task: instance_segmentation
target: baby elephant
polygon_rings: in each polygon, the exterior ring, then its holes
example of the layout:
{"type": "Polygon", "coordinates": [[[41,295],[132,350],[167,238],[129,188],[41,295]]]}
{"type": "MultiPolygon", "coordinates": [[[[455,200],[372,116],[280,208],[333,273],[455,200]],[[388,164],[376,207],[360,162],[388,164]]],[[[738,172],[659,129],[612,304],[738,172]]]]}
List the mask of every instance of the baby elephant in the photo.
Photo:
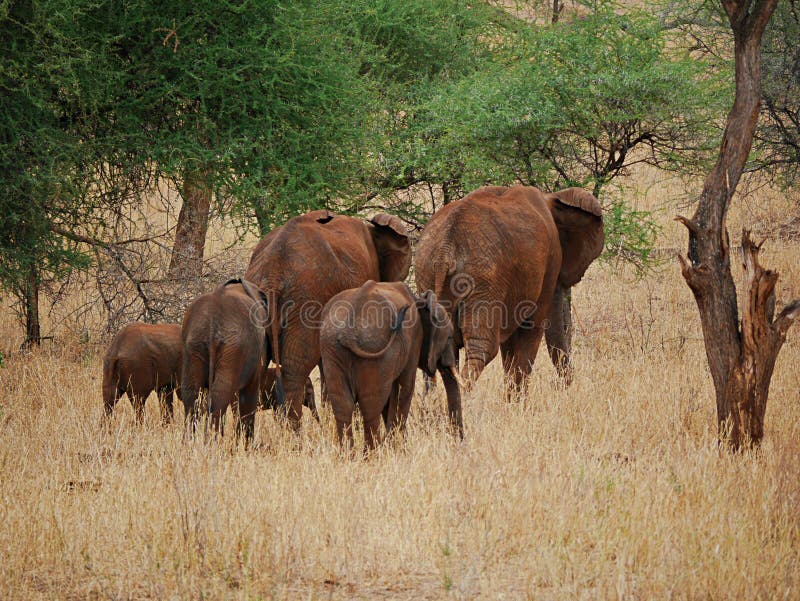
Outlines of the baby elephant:
{"type": "Polygon", "coordinates": [[[352,447],[352,416],[356,402],[363,416],[366,448],[371,450],[376,446],[381,416],[388,433],[395,428],[404,429],[414,391],[417,367],[430,376],[439,371],[445,384],[450,421],[458,433],[463,436],[460,392],[455,373],[455,360],[452,324],[445,310],[430,290],[417,299],[405,284],[396,282],[377,283],[370,280],[359,288],[346,290],[333,297],[324,308],[321,335],[322,362],[326,386],[337,424],[337,437],[341,445],[345,435],[352,447]]]}
{"type": "MultiPolygon", "coordinates": [[[[230,404],[234,404],[234,410],[238,409],[237,432],[243,429],[248,443],[254,435],[254,422],[260,396],[263,367],[270,359],[266,346],[267,305],[263,293],[253,284],[244,280],[231,280],[213,291],[202,295],[193,301],[186,311],[182,327],[183,350],[182,385],[182,397],[187,417],[193,424],[196,417],[195,403],[200,389],[208,389],[209,412],[215,431],[222,432],[221,419],[230,404]]],[[[279,405],[283,403],[281,378],[277,371],[275,389],[279,405]]]]}
{"type": "MultiPolygon", "coordinates": [[[[275,409],[280,406],[275,394],[276,375],[276,371],[274,367],[266,367],[262,376],[260,407],[263,409],[275,409]]],[[[314,389],[310,378],[307,377],[304,394],[303,405],[309,409],[315,419],[319,422],[319,417],[316,406],[314,389]]]]}
{"type": "Polygon", "coordinates": [[[110,417],[119,398],[125,393],[133,406],[137,422],[143,422],[145,401],[152,391],[157,391],[161,407],[162,418],[165,423],[171,421],[173,413],[173,393],[179,385],[182,347],[180,326],[171,324],[154,324],[132,323],[122,328],[114,338],[104,358],[102,391],[104,404],[104,415],[106,419],[110,417]]]}

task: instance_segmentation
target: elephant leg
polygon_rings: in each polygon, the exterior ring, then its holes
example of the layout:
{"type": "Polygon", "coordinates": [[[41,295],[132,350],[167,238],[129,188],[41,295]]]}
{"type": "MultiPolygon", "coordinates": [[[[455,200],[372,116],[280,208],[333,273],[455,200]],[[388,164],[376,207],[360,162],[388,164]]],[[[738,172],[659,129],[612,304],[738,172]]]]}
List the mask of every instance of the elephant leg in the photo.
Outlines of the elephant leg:
{"type": "Polygon", "coordinates": [[[309,377],[306,381],[304,399],[304,406],[308,407],[311,412],[312,416],[316,421],[318,423],[320,423],[320,417],[317,409],[313,385],[309,377]]]}
{"type": "MultiPolygon", "coordinates": [[[[238,401],[239,385],[243,363],[243,358],[236,346],[223,346],[217,353],[214,368],[214,373],[210,375],[213,379],[208,385],[208,412],[214,431],[222,437],[225,432],[224,417],[228,408],[238,401]]],[[[234,406],[234,413],[238,412],[234,406]]]]}
{"type": "Polygon", "coordinates": [[[530,374],[544,333],[540,326],[525,328],[518,328],[502,346],[502,354],[504,370],[509,380],[506,390],[509,401],[514,392],[521,390],[527,378],[530,374]]]}
{"type": "Polygon", "coordinates": [[[126,391],[113,381],[103,381],[103,392],[104,412],[103,419],[105,423],[109,422],[115,407],[121,396],[126,391]]]}
{"type": "Polygon", "coordinates": [[[385,429],[388,434],[390,428],[394,428],[398,420],[397,416],[399,403],[399,382],[395,381],[392,385],[390,393],[382,411],[382,416],[385,429]]]}
{"type": "Polygon", "coordinates": [[[198,409],[196,403],[200,390],[207,387],[208,379],[208,364],[205,358],[193,353],[185,356],[183,364],[182,377],[182,381],[179,396],[183,404],[185,415],[184,417],[187,429],[193,434],[195,432],[199,415],[198,409]]]}
{"type": "Polygon", "coordinates": [[[380,432],[381,416],[380,414],[368,417],[362,413],[364,424],[365,451],[368,452],[374,450],[380,441],[380,432]]]}
{"type": "Polygon", "coordinates": [[[376,382],[373,373],[361,373],[358,385],[357,401],[363,418],[364,428],[365,450],[369,451],[375,448],[380,440],[380,428],[384,410],[388,403],[389,411],[388,420],[390,425],[397,422],[398,407],[397,394],[397,388],[393,382],[385,383],[376,382]]]}
{"type": "MultiPolygon", "coordinates": [[[[439,368],[444,385],[446,393],[450,424],[460,438],[464,439],[462,408],[461,393],[459,384],[456,375],[455,368],[439,368]]],[[[456,354],[456,365],[458,358],[456,354]]]]}
{"type": "Polygon", "coordinates": [[[390,406],[394,404],[389,416],[389,422],[387,428],[387,432],[397,429],[404,433],[415,388],[416,378],[416,365],[410,365],[399,377],[392,386],[390,406]]]}
{"type": "Polygon", "coordinates": [[[260,391],[260,383],[257,378],[253,378],[249,384],[244,389],[240,390],[238,403],[239,409],[239,419],[237,423],[237,435],[244,434],[246,448],[253,441],[254,435],[254,431],[255,419],[260,391]]]}
{"type": "Polygon", "coordinates": [[[383,423],[386,430],[388,433],[389,425],[389,420],[390,412],[392,405],[392,398],[390,398],[388,403],[387,401],[382,412],[383,423]]]}
{"type": "Polygon", "coordinates": [[[130,385],[129,385],[126,392],[131,403],[137,425],[142,425],[144,420],[145,401],[150,391],[139,390],[130,385]]]}
{"type": "Polygon", "coordinates": [[[172,422],[174,412],[173,403],[173,396],[175,389],[173,384],[159,388],[158,393],[159,403],[161,411],[162,424],[166,425],[172,422]]]}
{"type": "Polygon", "coordinates": [[[236,401],[236,391],[233,382],[234,378],[222,369],[218,369],[214,376],[214,380],[209,387],[209,414],[214,431],[221,435],[224,435],[224,430],[223,417],[228,407],[236,401]]]}
{"type": "Polygon", "coordinates": [[[303,402],[305,390],[305,381],[307,374],[301,377],[294,374],[289,374],[284,372],[284,387],[286,399],[286,413],[290,426],[295,432],[299,433],[301,423],[303,402]]]}
{"type": "Polygon", "coordinates": [[[329,370],[327,382],[328,388],[328,400],[331,405],[336,423],[337,433],[337,440],[340,446],[344,446],[346,438],[348,448],[353,448],[353,438],[352,421],[355,408],[355,400],[349,383],[340,368],[336,368],[329,370]]]}

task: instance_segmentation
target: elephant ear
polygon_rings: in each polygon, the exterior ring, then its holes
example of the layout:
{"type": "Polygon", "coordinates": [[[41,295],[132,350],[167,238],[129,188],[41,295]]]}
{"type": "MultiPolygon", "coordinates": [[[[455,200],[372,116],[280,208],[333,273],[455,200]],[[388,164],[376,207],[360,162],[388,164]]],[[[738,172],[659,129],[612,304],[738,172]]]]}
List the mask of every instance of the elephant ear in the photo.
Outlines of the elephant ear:
{"type": "Polygon", "coordinates": [[[444,307],[438,302],[434,291],[427,290],[415,301],[423,327],[423,343],[419,366],[426,373],[430,376],[434,375],[439,364],[446,367],[455,366],[455,358],[452,343],[453,327],[444,307]]]}
{"type": "Polygon", "coordinates": [[[558,282],[565,287],[571,287],[580,281],[588,267],[602,252],[604,244],[602,209],[598,200],[594,195],[580,188],[569,188],[545,195],[548,204],[558,230],[562,252],[562,264],[558,282]]]}
{"type": "Polygon", "coordinates": [[[379,213],[370,220],[372,237],[378,256],[381,281],[402,281],[407,277],[411,262],[411,246],[406,227],[398,217],[383,213],[379,213]]]}

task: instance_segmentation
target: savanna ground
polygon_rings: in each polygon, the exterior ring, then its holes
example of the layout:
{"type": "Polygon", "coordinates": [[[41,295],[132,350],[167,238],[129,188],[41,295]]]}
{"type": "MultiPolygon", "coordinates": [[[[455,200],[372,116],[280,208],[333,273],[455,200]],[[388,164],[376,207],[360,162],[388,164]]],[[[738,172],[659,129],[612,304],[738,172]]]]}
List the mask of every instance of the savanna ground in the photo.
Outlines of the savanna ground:
{"type": "MultiPolygon", "coordinates": [[[[797,331],[791,332],[775,370],[761,451],[733,456],[718,450],[713,395],[694,302],[671,251],[685,248],[686,233],[670,219],[700,183],[685,186],[648,171],[639,175],[635,202],[658,212],[665,264],[640,280],[630,268],[595,263],[573,295],[577,319],[574,384],[562,390],[547,356],[542,352],[526,393],[510,403],[504,400],[500,365],[496,360],[465,399],[466,440],[457,443],[445,431],[444,392],[414,400],[406,441],[392,441],[367,460],[345,458],[335,448],[331,413],[325,410],[321,427],[306,416],[299,441],[267,413],[258,414],[255,451],[233,446],[230,435],[220,444],[183,440],[181,421],[162,428],[154,398],[149,399],[145,427],[135,427],[128,401],[119,404],[111,434],[100,428],[101,349],[70,338],[53,318],[43,326],[58,339],[29,355],[15,354],[21,331],[8,308],[0,320],[0,347],[6,357],[0,379],[0,597],[7,599],[121,598],[346,599],[403,598],[574,599],[800,599],[800,352],[797,331]]],[[[761,190],[738,202],[729,224],[737,241],[742,221],[772,232],[789,218],[791,203],[773,192],[761,190]]],[[[780,271],[779,300],[800,296],[800,242],[776,235],[766,243],[763,264],[780,271]]]]}

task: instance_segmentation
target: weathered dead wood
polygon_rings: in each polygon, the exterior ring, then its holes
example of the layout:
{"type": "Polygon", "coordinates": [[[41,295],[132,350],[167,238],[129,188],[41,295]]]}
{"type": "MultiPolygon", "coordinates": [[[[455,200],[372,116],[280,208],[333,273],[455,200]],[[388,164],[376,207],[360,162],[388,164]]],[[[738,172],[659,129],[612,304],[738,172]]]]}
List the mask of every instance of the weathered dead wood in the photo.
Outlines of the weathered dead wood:
{"type": "Polygon", "coordinates": [[[724,433],[736,449],[745,443],[758,444],[763,437],[764,418],[771,379],[775,363],[789,328],[800,313],[800,300],[795,300],[788,304],[774,321],[775,295],[774,291],[778,278],[777,272],[765,269],[759,264],[758,255],[761,245],[752,241],[749,230],[743,230],[741,251],[743,261],[745,294],[743,300],[741,327],[741,354],[728,383],[727,398],[737,401],[730,407],[725,426],[728,430],[724,433]]]}

